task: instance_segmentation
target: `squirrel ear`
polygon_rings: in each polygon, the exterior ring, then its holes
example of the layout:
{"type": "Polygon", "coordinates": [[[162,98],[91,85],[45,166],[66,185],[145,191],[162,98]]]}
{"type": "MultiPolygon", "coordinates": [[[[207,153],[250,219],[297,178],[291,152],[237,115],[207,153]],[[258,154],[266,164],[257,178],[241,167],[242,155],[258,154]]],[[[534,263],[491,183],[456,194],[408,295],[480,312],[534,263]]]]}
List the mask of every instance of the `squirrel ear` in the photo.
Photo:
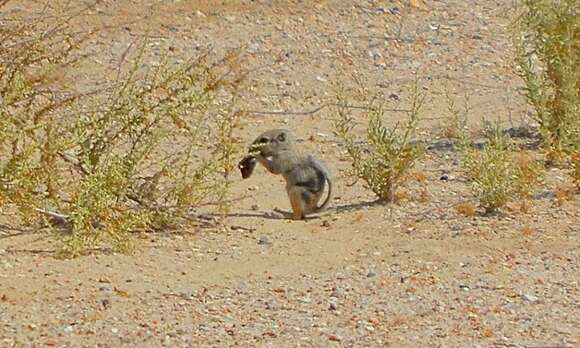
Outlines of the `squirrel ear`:
{"type": "Polygon", "coordinates": [[[278,140],[282,142],[286,140],[286,134],[283,132],[279,134],[277,138],[278,140]]]}

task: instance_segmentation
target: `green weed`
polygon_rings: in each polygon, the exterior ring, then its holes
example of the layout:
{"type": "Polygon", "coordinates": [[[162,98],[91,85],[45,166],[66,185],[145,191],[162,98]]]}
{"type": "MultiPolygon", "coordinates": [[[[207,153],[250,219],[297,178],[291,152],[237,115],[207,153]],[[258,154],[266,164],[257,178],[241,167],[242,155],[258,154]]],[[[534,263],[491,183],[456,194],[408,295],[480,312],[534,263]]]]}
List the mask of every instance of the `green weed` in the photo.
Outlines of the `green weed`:
{"type": "Polygon", "coordinates": [[[519,3],[521,12],[515,24],[516,63],[520,74],[526,85],[528,102],[535,108],[534,118],[539,124],[549,159],[559,160],[566,154],[579,151],[580,141],[580,120],[579,116],[580,89],[580,19],[579,7],[577,0],[521,0],[519,3]]]}
{"type": "Polygon", "coordinates": [[[423,147],[412,141],[419,121],[419,114],[425,100],[425,94],[420,92],[417,82],[413,85],[411,106],[407,114],[407,121],[402,127],[398,125],[391,129],[384,126],[382,120],[385,114],[381,105],[377,107],[371,104],[367,116],[369,121],[367,126],[366,139],[368,143],[368,148],[361,147],[356,141],[353,132],[355,126],[351,111],[343,100],[338,102],[337,116],[334,120],[335,134],[343,141],[352,164],[350,175],[365,182],[365,187],[373,191],[380,201],[389,203],[394,201],[397,188],[405,181],[409,173],[423,154],[423,147]]]}
{"type": "Polygon", "coordinates": [[[22,220],[36,226],[48,222],[67,231],[61,238],[60,255],[67,257],[79,255],[95,248],[126,252],[134,249],[132,233],[174,225],[195,223],[195,209],[203,205],[215,205],[222,211],[227,211],[228,174],[233,170],[238,144],[232,134],[242,116],[237,110],[238,92],[243,84],[245,73],[241,67],[241,57],[233,51],[220,60],[210,59],[207,53],[176,65],[164,56],[157,65],[145,64],[147,38],[126,54],[131,63],[122,65],[117,81],[105,88],[92,93],[80,94],[66,84],[67,77],[54,78],[64,70],[74,71],[76,62],[83,58],[78,46],[85,40],[70,33],[68,26],[58,23],[47,32],[45,23],[33,23],[6,18],[8,24],[0,29],[0,205],[15,207],[22,220]]]}

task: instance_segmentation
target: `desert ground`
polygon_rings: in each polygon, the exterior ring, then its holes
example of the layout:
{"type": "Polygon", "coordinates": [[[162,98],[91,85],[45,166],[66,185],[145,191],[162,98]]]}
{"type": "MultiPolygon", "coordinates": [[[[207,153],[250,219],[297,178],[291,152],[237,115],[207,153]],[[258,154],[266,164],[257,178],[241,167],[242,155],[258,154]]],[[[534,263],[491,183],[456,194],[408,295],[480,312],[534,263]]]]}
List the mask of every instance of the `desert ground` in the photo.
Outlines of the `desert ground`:
{"type": "MultiPolygon", "coordinates": [[[[111,78],[127,45],[150,28],[153,52],[170,47],[174,57],[190,57],[211,46],[216,57],[239,46],[245,50],[250,83],[242,102],[248,112],[238,137],[248,144],[260,131],[280,127],[292,129],[304,145],[326,161],[333,174],[335,194],[328,211],[305,221],[292,221],[274,213],[274,209],[290,210],[282,179],[259,167],[247,181],[236,176],[231,195],[235,200],[224,227],[153,233],[140,239],[135,255],[96,253],[68,260],[54,258],[54,238],[43,233],[22,234],[0,227],[0,347],[452,347],[580,347],[580,211],[577,196],[560,203],[556,191],[571,181],[564,169],[548,168],[544,185],[527,213],[514,206],[495,215],[462,215],[453,207],[474,197],[462,173],[459,154],[443,138],[444,121],[448,116],[446,93],[470,104],[469,123],[476,130],[484,119],[502,121],[506,128],[527,125],[530,120],[522,83],[514,71],[510,24],[515,13],[510,1],[493,0],[399,1],[199,0],[195,1],[103,0],[84,15],[83,28],[104,27],[85,49],[92,55],[80,78],[79,88],[111,78]],[[380,95],[393,109],[404,106],[417,71],[422,89],[428,95],[419,129],[420,136],[432,144],[415,170],[423,180],[410,179],[402,189],[406,197],[397,204],[376,204],[374,194],[344,175],[349,166],[344,149],[331,128],[336,92],[345,87],[357,102],[370,95],[380,95]]],[[[20,15],[39,11],[40,1],[15,0],[10,8],[20,15]]],[[[363,135],[366,122],[364,110],[356,110],[357,134],[363,135]]],[[[386,113],[384,123],[393,125],[405,115],[395,111],[386,113]]]]}

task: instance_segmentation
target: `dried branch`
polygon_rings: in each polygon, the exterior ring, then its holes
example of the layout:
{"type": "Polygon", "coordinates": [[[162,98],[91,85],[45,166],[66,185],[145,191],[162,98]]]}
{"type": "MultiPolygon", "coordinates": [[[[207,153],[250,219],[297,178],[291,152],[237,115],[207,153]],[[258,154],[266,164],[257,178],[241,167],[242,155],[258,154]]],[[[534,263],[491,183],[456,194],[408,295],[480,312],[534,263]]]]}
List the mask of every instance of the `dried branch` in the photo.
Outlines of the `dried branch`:
{"type": "MultiPolygon", "coordinates": [[[[334,103],[326,103],[319,106],[312,110],[306,111],[270,111],[248,110],[244,110],[242,111],[249,114],[262,115],[311,115],[316,113],[328,107],[338,106],[343,107],[349,109],[359,109],[372,111],[376,111],[378,109],[366,106],[349,105],[345,105],[334,103]]],[[[383,107],[382,111],[399,112],[409,112],[412,111],[408,109],[394,108],[388,109],[383,107]]]]}

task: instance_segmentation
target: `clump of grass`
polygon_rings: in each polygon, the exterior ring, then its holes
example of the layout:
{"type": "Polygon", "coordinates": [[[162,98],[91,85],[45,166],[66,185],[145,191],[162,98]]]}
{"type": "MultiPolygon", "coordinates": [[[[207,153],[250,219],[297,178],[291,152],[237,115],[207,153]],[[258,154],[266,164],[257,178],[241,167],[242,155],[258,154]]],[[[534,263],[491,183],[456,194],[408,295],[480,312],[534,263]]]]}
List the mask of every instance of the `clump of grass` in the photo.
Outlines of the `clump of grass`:
{"type": "Polygon", "coordinates": [[[0,205],[14,207],[23,221],[32,224],[49,222],[68,231],[62,238],[60,254],[67,257],[76,256],[95,248],[126,252],[133,250],[131,233],[174,225],[194,223],[195,210],[203,205],[216,205],[220,211],[227,211],[228,176],[235,166],[234,158],[238,147],[233,134],[241,115],[236,109],[239,91],[245,76],[238,55],[233,52],[216,61],[205,54],[175,65],[166,56],[156,65],[145,64],[147,40],[125,54],[133,63],[121,65],[118,79],[105,89],[82,95],[53,78],[54,72],[65,68],[74,71],[74,64],[82,55],[78,52],[79,43],[62,22],[47,31],[42,25],[14,20],[0,30],[0,166],[0,205]]]}
{"type": "Polygon", "coordinates": [[[507,204],[511,197],[510,196],[514,175],[513,168],[509,162],[509,154],[503,149],[493,146],[488,146],[483,151],[475,150],[467,150],[464,155],[463,165],[467,175],[472,181],[472,187],[482,206],[488,212],[493,212],[507,204]]]}
{"type": "Polygon", "coordinates": [[[405,124],[401,127],[398,123],[394,128],[390,129],[383,125],[383,120],[385,113],[382,105],[377,107],[371,105],[367,114],[368,122],[366,137],[368,148],[363,147],[358,144],[353,134],[355,126],[351,111],[343,101],[339,102],[337,116],[333,122],[335,133],[344,143],[352,164],[352,168],[349,174],[357,179],[362,179],[365,183],[365,187],[371,190],[378,197],[379,201],[387,203],[394,202],[397,197],[396,190],[407,180],[407,175],[423,154],[423,147],[412,141],[419,121],[419,114],[425,100],[425,94],[420,92],[417,80],[413,87],[411,104],[405,124]]]}
{"type": "Polygon", "coordinates": [[[571,152],[578,152],[580,144],[580,121],[579,115],[580,91],[580,26],[577,0],[520,0],[521,12],[516,22],[515,42],[516,50],[516,61],[519,72],[526,85],[528,101],[535,109],[535,119],[539,124],[549,159],[558,161],[571,152]]]}
{"type": "Polygon", "coordinates": [[[469,146],[462,149],[463,158],[462,165],[468,178],[472,181],[472,188],[480,203],[487,213],[493,213],[502,208],[508,203],[516,199],[529,200],[540,182],[543,174],[543,168],[539,162],[533,159],[527,154],[520,152],[513,153],[511,147],[510,140],[501,130],[498,123],[486,129],[485,133],[488,139],[488,144],[481,150],[469,146]]]}

